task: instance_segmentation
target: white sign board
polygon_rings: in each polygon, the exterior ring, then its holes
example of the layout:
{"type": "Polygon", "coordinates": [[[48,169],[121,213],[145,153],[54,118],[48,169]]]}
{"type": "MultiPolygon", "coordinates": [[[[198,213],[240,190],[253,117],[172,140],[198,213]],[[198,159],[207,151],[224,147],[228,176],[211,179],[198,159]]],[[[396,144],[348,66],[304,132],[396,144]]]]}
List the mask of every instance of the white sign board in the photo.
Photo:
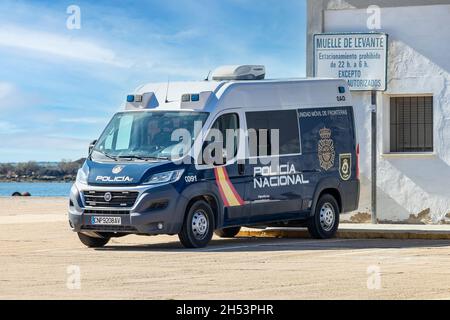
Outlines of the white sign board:
{"type": "Polygon", "coordinates": [[[347,80],[351,90],[358,91],[386,91],[386,85],[388,36],[386,34],[374,33],[352,33],[348,34],[318,34],[314,36],[314,73],[316,77],[334,78],[338,78],[347,80]]]}

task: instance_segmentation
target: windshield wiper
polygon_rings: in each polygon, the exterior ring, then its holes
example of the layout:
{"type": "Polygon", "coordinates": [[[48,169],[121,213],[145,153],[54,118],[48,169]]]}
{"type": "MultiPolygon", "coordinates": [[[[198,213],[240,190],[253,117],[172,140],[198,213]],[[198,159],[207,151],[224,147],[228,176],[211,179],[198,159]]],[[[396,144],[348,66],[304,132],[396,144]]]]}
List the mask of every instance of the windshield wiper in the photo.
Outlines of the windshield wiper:
{"type": "Polygon", "coordinates": [[[145,161],[152,160],[168,160],[170,159],[166,157],[148,156],[144,156],[130,155],[128,156],[118,156],[117,159],[136,159],[145,161]]]}
{"type": "MultiPolygon", "coordinates": [[[[95,150],[96,151],[108,158],[114,160],[114,161],[118,161],[118,158],[101,151],[95,150]]],[[[91,158],[92,160],[92,156],[91,154],[91,158]]]]}

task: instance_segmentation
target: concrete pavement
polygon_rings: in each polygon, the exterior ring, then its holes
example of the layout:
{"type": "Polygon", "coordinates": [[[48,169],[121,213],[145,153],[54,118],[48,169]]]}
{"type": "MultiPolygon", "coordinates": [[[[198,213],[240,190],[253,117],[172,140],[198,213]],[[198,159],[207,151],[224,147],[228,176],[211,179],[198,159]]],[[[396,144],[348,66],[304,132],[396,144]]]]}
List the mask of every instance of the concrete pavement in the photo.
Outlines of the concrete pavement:
{"type": "MultiPolygon", "coordinates": [[[[450,240],[398,239],[339,239],[323,240],[301,239],[278,239],[271,236],[262,238],[246,237],[224,240],[215,237],[207,248],[196,250],[186,250],[179,244],[177,236],[163,236],[153,237],[129,236],[112,240],[106,247],[99,249],[88,249],[81,244],[76,235],[69,230],[66,214],[67,199],[20,199],[0,198],[0,299],[255,299],[450,299],[450,240]]],[[[354,228],[360,233],[361,225],[343,225],[340,232],[354,228]]],[[[365,226],[366,232],[374,232],[382,226],[365,226]]],[[[428,227],[441,233],[444,226],[428,227]]],[[[394,226],[399,230],[410,226],[394,226]]],[[[403,234],[411,230],[401,230],[403,234]]]]}

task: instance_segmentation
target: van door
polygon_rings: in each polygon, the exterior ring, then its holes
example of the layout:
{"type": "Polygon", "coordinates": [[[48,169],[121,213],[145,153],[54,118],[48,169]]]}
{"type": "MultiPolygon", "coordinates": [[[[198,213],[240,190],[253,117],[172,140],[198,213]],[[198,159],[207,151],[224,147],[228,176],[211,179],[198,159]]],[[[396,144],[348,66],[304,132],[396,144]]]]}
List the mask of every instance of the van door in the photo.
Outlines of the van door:
{"type": "Polygon", "coordinates": [[[357,174],[356,135],[354,125],[353,107],[319,107],[321,108],[299,109],[299,121],[301,130],[302,144],[302,149],[304,164],[309,168],[318,172],[310,177],[310,188],[306,189],[305,196],[312,200],[315,188],[322,179],[333,179],[341,183],[351,180],[356,179],[357,174]]]}
{"type": "MultiPolygon", "coordinates": [[[[241,122],[240,111],[220,114],[211,127],[211,129],[219,130],[223,138],[222,145],[223,150],[225,150],[223,162],[214,165],[214,174],[215,182],[218,188],[222,202],[224,207],[223,226],[245,225],[248,221],[250,214],[249,206],[246,201],[246,186],[250,179],[245,173],[237,162],[238,150],[246,145],[241,143],[239,131],[241,122]],[[235,134],[231,134],[234,130],[235,134]]],[[[208,137],[208,140],[215,141],[215,137],[213,138],[208,137]]]]}
{"type": "Polygon", "coordinates": [[[252,176],[252,180],[247,187],[248,200],[251,204],[251,212],[250,223],[295,219],[299,217],[302,209],[302,202],[303,186],[308,183],[303,171],[297,110],[282,110],[270,111],[249,111],[245,114],[248,134],[248,142],[247,149],[249,153],[248,163],[246,167],[247,174],[252,176]],[[280,141],[277,146],[276,140],[280,141]]]}

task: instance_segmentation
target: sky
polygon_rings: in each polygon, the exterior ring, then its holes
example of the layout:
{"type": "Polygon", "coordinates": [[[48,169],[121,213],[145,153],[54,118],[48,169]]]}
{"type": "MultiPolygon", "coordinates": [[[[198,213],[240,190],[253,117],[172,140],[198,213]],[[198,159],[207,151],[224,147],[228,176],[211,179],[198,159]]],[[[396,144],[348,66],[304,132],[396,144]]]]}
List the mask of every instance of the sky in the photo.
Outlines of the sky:
{"type": "Polygon", "coordinates": [[[127,95],[139,85],[150,82],[205,79],[209,71],[221,65],[234,64],[264,64],[269,78],[300,77],[305,76],[306,18],[305,0],[175,0],[109,1],[19,1],[1,0],[0,5],[0,162],[75,160],[86,156],[89,142],[97,138],[113,114],[119,110],[127,95]],[[79,7],[79,21],[74,13],[72,5],[79,7]]]}

